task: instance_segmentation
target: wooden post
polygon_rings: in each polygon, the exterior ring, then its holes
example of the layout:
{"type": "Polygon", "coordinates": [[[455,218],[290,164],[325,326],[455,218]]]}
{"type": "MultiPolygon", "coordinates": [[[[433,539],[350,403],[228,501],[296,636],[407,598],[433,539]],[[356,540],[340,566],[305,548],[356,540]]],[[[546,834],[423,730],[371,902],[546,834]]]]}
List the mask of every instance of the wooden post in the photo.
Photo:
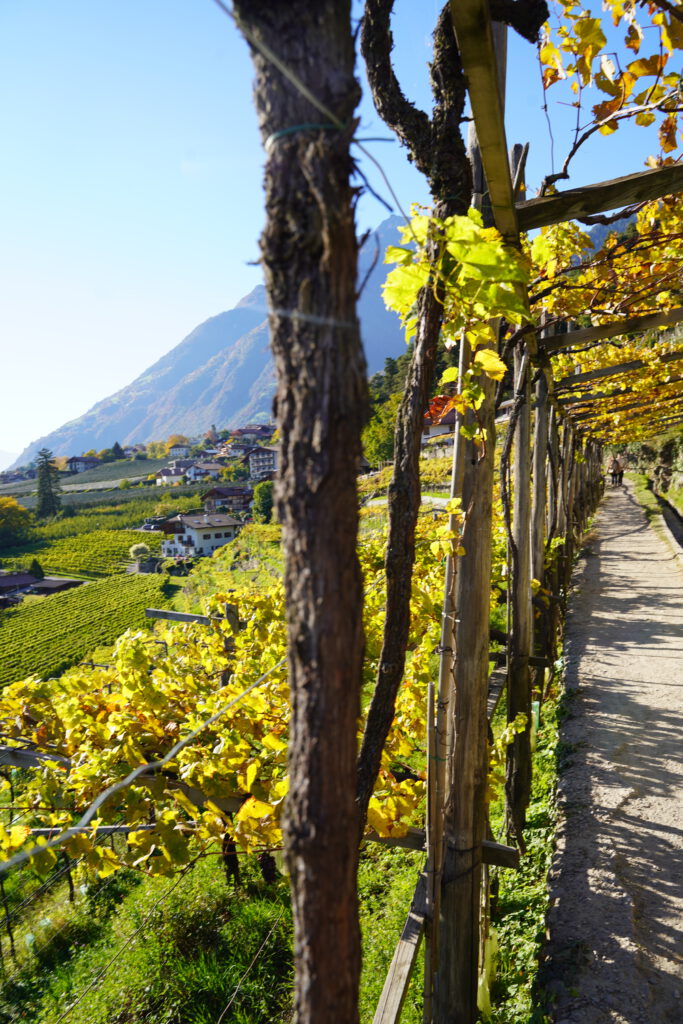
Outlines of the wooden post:
{"type": "Polygon", "coordinates": [[[544,575],[545,549],[545,526],[547,479],[546,467],[549,432],[548,397],[548,383],[546,375],[542,370],[536,384],[535,394],[536,402],[534,428],[533,459],[532,471],[533,475],[532,509],[531,514],[531,571],[532,577],[543,583],[544,575]]]}
{"type": "Polygon", "coordinates": [[[466,442],[462,505],[468,512],[463,543],[466,553],[461,558],[456,583],[456,636],[455,687],[449,708],[451,717],[448,770],[448,796],[444,830],[445,841],[439,936],[440,956],[434,994],[434,1024],[471,1024],[477,1017],[477,997],[482,846],[485,835],[485,796],[487,776],[487,707],[493,470],[495,435],[492,382],[482,379],[486,397],[479,411],[486,432],[486,455],[470,441],[466,442]]]}
{"type": "MultiPolygon", "coordinates": [[[[67,880],[69,892],[69,902],[73,903],[75,898],[75,892],[72,873],[71,872],[71,859],[69,855],[66,851],[63,851],[62,856],[65,863],[67,880]]],[[[112,834],[112,847],[114,837],[112,834]]]]}
{"type": "Polygon", "coordinates": [[[510,723],[520,713],[527,716],[525,731],[518,733],[507,750],[506,794],[511,830],[521,844],[531,785],[531,684],[529,662],[531,647],[530,523],[530,389],[527,360],[518,349],[515,354],[515,375],[518,396],[524,395],[516,426],[513,471],[514,500],[511,547],[512,577],[508,584],[512,615],[512,629],[509,647],[509,673],[507,693],[507,718],[510,723]]]}
{"type": "MultiPolygon", "coordinates": [[[[546,510],[547,502],[547,471],[549,426],[548,379],[545,370],[542,366],[536,385],[536,393],[532,466],[531,557],[531,576],[545,586],[547,585],[545,566],[546,510]]],[[[534,654],[547,657],[550,611],[548,607],[532,620],[534,654]]],[[[534,669],[535,686],[542,694],[545,669],[534,669]]]]}
{"type": "MultiPolygon", "coordinates": [[[[438,962],[432,957],[433,978],[431,1020],[436,1024],[457,1020],[461,1024],[470,1024],[477,1016],[482,859],[481,845],[486,835],[486,802],[488,721],[487,716],[491,547],[495,435],[494,384],[486,378],[479,379],[486,396],[478,414],[485,431],[485,450],[459,436],[454,456],[452,487],[455,497],[460,493],[467,518],[462,540],[465,551],[447,583],[455,599],[447,607],[452,629],[446,647],[452,647],[448,704],[447,762],[439,762],[445,769],[443,835],[440,844],[440,888],[434,904],[438,915],[431,924],[439,952],[438,962]]],[[[473,177],[473,205],[480,210],[484,205],[484,175],[476,131],[472,128],[467,139],[473,177]]],[[[504,105],[507,34],[504,24],[492,25],[492,41],[496,56],[498,101],[504,105]]],[[[460,366],[461,374],[468,366],[469,352],[463,341],[460,366]]],[[[490,208],[483,210],[484,224],[492,224],[490,208]]],[[[452,5],[455,26],[457,13],[452,5]]]]}
{"type": "Polygon", "coordinates": [[[571,576],[575,543],[574,505],[576,476],[576,439],[575,432],[571,424],[566,423],[564,428],[563,445],[563,492],[565,516],[565,527],[563,553],[563,574],[562,583],[565,594],[568,590],[571,576]]]}
{"type": "Polygon", "coordinates": [[[16,962],[16,951],[14,941],[14,937],[11,924],[11,919],[8,906],[4,883],[4,876],[0,876],[0,897],[2,900],[4,912],[6,929],[10,945],[11,956],[16,962]]]}
{"type": "MultiPolygon", "coordinates": [[[[439,952],[439,927],[443,857],[443,835],[446,781],[446,766],[449,748],[448,730],[451,719],[449,708],[453,693],[454,679],[453,671],[456,647],[456,600],[455,593],[458,563],[457,557],[449,556],[446,561],[442,617],[438,688],[436,706],[434,751],[428,765],[430,804],[432,811],[428,840],[428,860],[427,865],[429,913],[427,917],[425,955],[424,1002],[424,1022],[428,1024],[432,1018],[432,997],[439,952]]],[[[450,499],[462,497],[465,451],[465,440],[459,431],[464,419],[459,411],[455,417],[450,499]]],[[[463,334],[460,344],[458,386],[459,391],[470,362],[470,347],[463,334]]],[[[460,519],[451,513],[448,524],[452,532],[460,528],[460,519]]]]}

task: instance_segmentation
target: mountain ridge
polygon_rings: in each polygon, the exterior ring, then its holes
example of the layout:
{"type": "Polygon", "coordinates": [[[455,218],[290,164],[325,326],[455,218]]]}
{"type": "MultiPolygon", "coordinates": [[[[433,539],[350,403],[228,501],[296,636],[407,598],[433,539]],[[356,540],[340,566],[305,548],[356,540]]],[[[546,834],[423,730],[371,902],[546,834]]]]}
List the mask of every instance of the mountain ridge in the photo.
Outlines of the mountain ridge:
{"type": "MultiPolygon", "coordinates": [[[[275,374],[270,351],[265,286],[258,285],[229,310],[208,318],[129,384],[92,406],[82,415],[30,443],[14,462],[15,467],[30,462],[41,448],[48,447],[55,455],[70,455],[111,446],[116,440],[123,445],[163,439],[174,433],[199,435],[215,424],[222,428],[233,427],[248,421],[270,420],[275,386],[275,374]]],[[[397,317],[384,308],[380,288],[386,272],[377,254],[383,252],[388,244],[396,243],[400,218],[392,215],[367,237],[359,253],[358,281],[365,283],[357,308],[369,375],[383,368],[385,359],[405,351],[405,341],[397,317]]]]}

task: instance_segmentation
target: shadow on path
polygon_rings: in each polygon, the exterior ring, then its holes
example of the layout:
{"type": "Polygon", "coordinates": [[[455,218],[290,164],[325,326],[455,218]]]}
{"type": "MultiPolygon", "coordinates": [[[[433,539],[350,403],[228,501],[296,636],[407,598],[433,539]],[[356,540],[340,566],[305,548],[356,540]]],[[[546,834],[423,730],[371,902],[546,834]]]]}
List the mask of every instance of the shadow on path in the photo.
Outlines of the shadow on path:
{"type": "Polygon", "coordinates": [[[538,981],[551,999],[553,1019],[564,1024],[680,1024],[683,1019],[683,579],[670,548],[654,534],[628,488],[608,491],[576,575],[567,626],[567,716],[561,731],[560,827],[550,886],[549,937],[538,981]]]}

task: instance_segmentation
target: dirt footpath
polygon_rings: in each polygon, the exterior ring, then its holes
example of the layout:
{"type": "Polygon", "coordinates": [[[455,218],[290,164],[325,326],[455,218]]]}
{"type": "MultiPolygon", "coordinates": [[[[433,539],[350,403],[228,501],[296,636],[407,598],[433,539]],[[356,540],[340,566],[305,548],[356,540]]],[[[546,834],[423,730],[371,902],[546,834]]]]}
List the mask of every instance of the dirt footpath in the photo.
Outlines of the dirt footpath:
{"type": "Polygon", "coordinates": [[[539,981],[555,999],[553,1018],[560,1024],[683,1024],[683,573],[671,547],[650,528],[629,487],[607,491],[578,572],[567,627],[567,674],[569,715],[561,732],[560,827],[552,877],[547,956],[539,981]]]}

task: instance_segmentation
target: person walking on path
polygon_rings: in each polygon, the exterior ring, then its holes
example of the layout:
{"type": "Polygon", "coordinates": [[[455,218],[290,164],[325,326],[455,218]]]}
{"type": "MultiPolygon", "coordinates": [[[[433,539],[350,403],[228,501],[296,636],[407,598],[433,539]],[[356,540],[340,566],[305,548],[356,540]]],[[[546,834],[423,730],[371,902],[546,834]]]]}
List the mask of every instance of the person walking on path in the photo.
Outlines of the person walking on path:
{"type": "Polygon", "coordinates": [[[621,465],[617,456],[613,455],[608,465],[608,469],[610,474],[611,483],[612,487],[617,485],[619,478],[619,473],[621,470],[621,465]]]}
{"type": "Polygon", "coordinates": [[[558,797],[560,816],[557,847],[550,879],[549,938],[538,984],[548,994],[551,1019],[558,1024],[681,1024],[683,1017],[683,699],[683,561],[672,545],[650,527],[627,482],[624,488],[607,492],[577,571],[567,624],[565,657],[568,714],[561,731],[563,759],[558,797]]]}

